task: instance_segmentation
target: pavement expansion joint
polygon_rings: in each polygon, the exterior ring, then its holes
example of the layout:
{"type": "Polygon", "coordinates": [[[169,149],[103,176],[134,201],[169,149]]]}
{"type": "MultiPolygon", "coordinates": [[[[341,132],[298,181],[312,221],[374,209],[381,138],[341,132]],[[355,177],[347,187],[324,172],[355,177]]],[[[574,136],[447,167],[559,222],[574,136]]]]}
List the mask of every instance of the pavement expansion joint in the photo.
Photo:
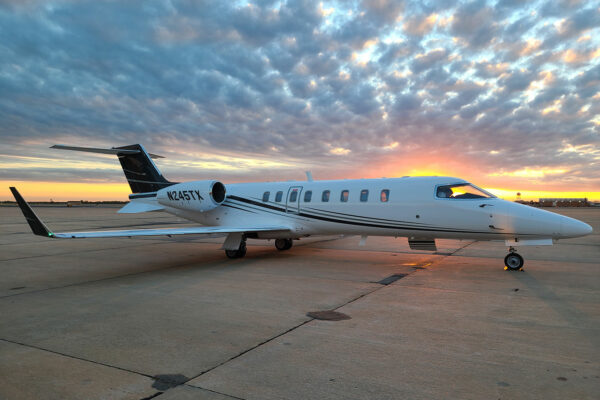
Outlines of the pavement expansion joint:
{"type": "Polygon", "coordinates": [[[223,365],[240,357],[247,353],[264,345],[288,333],[293,331],[298,328],[314,320],[315,319],[311,318],[303,322],[294,326],[283,332],[269,338],[241,352],[218,364],[203,371],[189,380],[190,381],[199,377],[218,368],[223,365]]]}
{"type": "Polygon", "coordinates": [[[233,399],[240,400],[246,400],[245,398],[239,397],[229,394],[210,389],[199,386],[193,386],[186,384],[184,384],[184,386],[196,389],[199,389],[217,394],[223,396],[229,397],[233,399]]]}
{"type": "Polygon", "coordinates": [[[141,400],[148,400],[156,398],[164,393],[165,392],[157,392],[151,395],[140,399],[141,400]]]}
{"type": "Polygon", "coordinates": [[[81,361],[88,362],[93,364],[115,369],[126,372],[135,374],[153,379],[153,377],[147,374],[137,371],[132,370],[114,365],[104,363],[68,354],[34,345],[7,339],[3,338],[0,338],[0,341],[4,341],[4,342],[18,345],[42,351],[69,358],[81,361]]]}
{"type": "MultiPolygon", "coordinates": [[[[104,363],[84,358],[60,352],[29,344],[15,341],[3,338],[0,338],[0,341],[38,350],[73,359],[122,371],[146,377],[154,380],[152,387],[160,391],[139,400],[147,400],[159,397],[161,395],[170,389],[182,385],[188,386],[185,384],[193,379],[180,374],[169,374],[152,376],[141,372],[132,370],[114,365],[104,363]]],[[[232,399],[245,400],[245,399],[202,387],[196,386],[190,386],[191,387],[211,392],[232,398],[232,399]]]]}
{"type": "MultiPolygon", "coordinates": [[[[293,331],[310,322],[316,319],[308,314],[310,319],[294,326],[283,332],[269,338],[261,342],[256,345],[245,350],[214,366],[203,371],[199,374],[191,378],[190,381],[197,378],[222,366],[268,343],[293,331]]],[[[331,310],[326,310],[329,312],[337,312],[337,310],[343,307],[359,300],[381,289],[388,285],[380,285],[346,302],[331,310]]],[[[430,266],[438,262],[448,256],[444,256],[440,259],[427,262],[423,265],[430,266]]],[[[458,248],[449,255],[451,255],[473,243],[468,243],[463,246],[458,248]]],[[[409,275],[419,270],[416,269],[409,274],[404,274],[404,276],[409,275]]]]}

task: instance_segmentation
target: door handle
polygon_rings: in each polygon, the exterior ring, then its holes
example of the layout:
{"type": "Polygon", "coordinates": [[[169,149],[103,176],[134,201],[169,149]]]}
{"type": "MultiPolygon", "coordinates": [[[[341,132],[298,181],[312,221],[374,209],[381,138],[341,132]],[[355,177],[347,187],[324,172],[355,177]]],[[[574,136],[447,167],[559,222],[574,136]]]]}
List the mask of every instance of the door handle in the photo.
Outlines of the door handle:
{"type": "Polygon", "coordinates": [[[492,207],[493,205],[494,204],[489,204],[483,203],[485,204],[480,204],[479,206],[480,208],[484,208],[484,207],[488,206],[492,207]]]}

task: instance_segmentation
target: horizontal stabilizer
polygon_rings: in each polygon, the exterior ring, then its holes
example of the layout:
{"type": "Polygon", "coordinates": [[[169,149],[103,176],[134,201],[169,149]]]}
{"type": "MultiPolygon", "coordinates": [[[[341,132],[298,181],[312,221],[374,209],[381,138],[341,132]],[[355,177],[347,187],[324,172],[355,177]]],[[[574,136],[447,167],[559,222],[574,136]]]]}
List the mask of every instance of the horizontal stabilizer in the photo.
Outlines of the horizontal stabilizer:
{"type": "Polygon", "coordinates": [[[435,242],[435,240],[431,239],[427,239],[409,238],[408,240],[409,246],[412,250],[416,250],[435,251],[437,250],[435,242]]]}
{"type": "MultiPolygon", "coordinates": [[[[132,149],[119,149],[114,147],[109,149],[97,148],[79,147],[75,146],[59,145],[54,145],[49,148],[66,150],[86,152],[105,154],[118,155],[130,155],[137,154],[141,152],[140,150],[132,149]]],[[[163,158],[165,157],[156,154],[148,153],[149,156],[154,159],[159,158],[163,158]]]]}
{"type": "Polygon", "coordinates": [[[118,213],[139,213],[155,211],[160,211],[164,210],[164,207],[158,204],[153,204],[142,202],[131,201],[119,210],[118,213]]]}
{"type": "Polygon", "coordinates": [[[153,158],[165,158],[155,154],[148,153],[141,144],[126,145],[128,146],[113,147],[109,149],[60,145],[54,145],[50,147],[56,149],[116,155],[122,167],[124,173],[133,193],[140,193],[155,192],[176,183],[168,181],[162,174],[154,163],[153,158]]]}

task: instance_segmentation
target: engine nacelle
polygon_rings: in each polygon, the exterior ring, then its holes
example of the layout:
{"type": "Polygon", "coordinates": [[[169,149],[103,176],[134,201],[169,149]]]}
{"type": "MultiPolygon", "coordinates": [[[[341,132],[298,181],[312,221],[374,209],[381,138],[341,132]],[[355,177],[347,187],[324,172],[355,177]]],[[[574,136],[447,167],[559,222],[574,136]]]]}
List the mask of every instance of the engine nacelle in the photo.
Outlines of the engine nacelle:
{"type": "Polygon", "coordinates": [[[172,185],[162,189],[157,192],[157,200],[159,204],[166,206],[184,210],[203,212],[211,210],[219,206],[225,200],[226,190],[224,185],[218,181],[193,181],[172,185]]]}

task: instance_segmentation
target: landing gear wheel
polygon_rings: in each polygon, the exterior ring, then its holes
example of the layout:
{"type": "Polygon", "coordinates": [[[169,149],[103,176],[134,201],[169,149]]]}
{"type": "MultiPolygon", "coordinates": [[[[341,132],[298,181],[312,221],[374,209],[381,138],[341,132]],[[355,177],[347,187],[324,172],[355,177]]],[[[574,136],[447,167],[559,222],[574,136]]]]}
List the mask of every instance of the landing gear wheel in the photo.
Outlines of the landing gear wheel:
{"type": "Polygon", "coordinates": [[[289,250],[292,247],[293,243],[292,239],[276,239],[275,242],[275,247],[278,248],[276,249],[281,251],[285,250],[289,250]]]}
{"type": "Polygon", "coordinates": [[[237,251],[237,257],[240,258],[244,257],[245,256],[247,251],[246,242],[244,241],[242,242],[241,243],[239,248],[237,251]]]}
{"type": "Polygon", "coordinates": [[[225,250],[226,256],[231,259],[241,258],[245,256],[247,251],[246,242],[244,241],[243,240],[240,244],[239,248],[236,250],[225,250]]]}
{"type": "Polygon", "coordinates": [[[225,250],[225,253],[228,258],[233,259],[237,258],[237,254],[238,250],[225,250]]]}
{"type": "Polygon", "coordinates": [[[524,265],[524,261],[523,257],[518,254],[519,253],[511,252],[505,257],[504,262],[508,270],[516,271],[520,270],[523,266],[524,265]]]}

